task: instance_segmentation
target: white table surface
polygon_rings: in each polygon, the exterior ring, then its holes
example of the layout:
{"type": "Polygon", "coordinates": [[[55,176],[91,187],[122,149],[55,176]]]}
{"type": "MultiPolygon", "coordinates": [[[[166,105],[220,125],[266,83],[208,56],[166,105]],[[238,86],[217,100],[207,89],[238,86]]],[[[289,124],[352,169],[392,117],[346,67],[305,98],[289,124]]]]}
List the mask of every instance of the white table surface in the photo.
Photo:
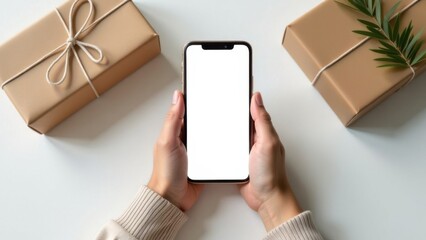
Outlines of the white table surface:
{"type": "MultiPolygon", "coordinates": [[[[291,184],[304,209],[312,209],[317,226],[327,239],[365,240],[370,239],[424,239],[424,227],[426,220],[426,105],[426,75],[421,75],[416,81],[397,93],[350,128],[345,128],[281,45],[284,27],[320,2],[316,0],[291,1],[287,0],[258,1],[252,0],[215,1],[183,0],[137,0],[137,5],[161,37],[162,54],[95,101],[57,127],[47,136],[39,135],[27,128],[3,91],[0,98],[0,239],[94,239],[103,224],[120,214],[128,205],[141,185],[149,181],[152,165],[152,148],[171,100],[173,90],[180,87],[180,64],[183,45],[190,40],[239,39],[250,42],[254,50],[254,89],[263,93],[265,103],[287,150],[287,170],[291,184]]],[[[207,187],[196,205],[188,214],[190,218],[179,234],[178,239],[260,239],[266,234],[259,217],[245,205],[234,185],[212,185],[207,187]]],[[[23,1],[1,1],[0,16],[0,42],[3,42],[60,4],[63,0],[23,1]]]]}

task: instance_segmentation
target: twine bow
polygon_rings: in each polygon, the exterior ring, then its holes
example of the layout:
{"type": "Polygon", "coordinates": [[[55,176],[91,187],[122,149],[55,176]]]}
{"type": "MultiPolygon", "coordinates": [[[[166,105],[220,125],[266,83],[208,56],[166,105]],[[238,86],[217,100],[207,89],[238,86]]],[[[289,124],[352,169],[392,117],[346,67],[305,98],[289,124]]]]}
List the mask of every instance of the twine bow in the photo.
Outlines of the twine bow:
{"type": "Polygon", "coordinates": [[[43,61],[58,53],[62,49],[63,49],[59,56],[51,63],[46,72],[46,79],[49,84],[54,85],[59,85],[63,83],[68,73],[70,66],[69,59],[72,53],[75,57],[87,81],[98,99],[99,95],[85,69],[76,50],[77,45],[87,56],[93,63],[99,64],[103,58],[103,52],[98,46],[79,40],[80,35],[84,32],[92,28],[130,0],[124,0],[119,4],[99,18],[89,25],[89,21],[94,13],[94,6],[92,0],[75,0],[70,8],[69,17],[69,25],[68,27],[58,9],[55,9],[58,16],[66,31],[68,36],[65,42],[53,50],[42,57],[31,65],[4,82],[1,86],[2,88],[22,75],[43,61]],[[88,2],[90,7],[88,15],[80,29],[74,34],[74,15],[77,4],[81,1],[88,2]],[[50,78],[50,73],[53,68],[64,56],[65,58],[65,63],[61,79],[55,81],[50,78]],[[90,49],[94,50],[99,56],[97,58],[88,50],[90,49]]]}
{"type": "Polygon", "coordinates": [[[103,58],[103,52],[98,46],[78,40],[78,38],[82,32],[86,27],[90,18],[92,17],[94,8],[92,0],[86,0],[89,4],[90,7],[88,16],[86,18],[82,26],[75,35],[74,32],[74,18],[73,20],[75,6],[80,0],[76,0],[72,5],[69,14],[69,26],[67,26],[61,15],[56,8],[56,13],[57,13],[68,34],[68,39],[58,48],[66,47],[63,51],[50,65],[47,70],[46,75],[46,79],[49,84],[55,85],[59,85],[63,83],[68,73],[70,62],[69,64],[69,60],[71,53],[73,53],[85,76],[87,81],[95,94],[97,98],[99,95],[87,73],[76,51],[75,46],[79,46],[92,62],[96,63],[100,63],[103,58]],[[65,55],[65,63],[63,73],[61,78],[55,82],[50,79],[50,73],[52,69],[65,55]],[[89,52],[88,47],[94,50],[98,53],[99,57],[95,58],[92,53],[89,52]]]}

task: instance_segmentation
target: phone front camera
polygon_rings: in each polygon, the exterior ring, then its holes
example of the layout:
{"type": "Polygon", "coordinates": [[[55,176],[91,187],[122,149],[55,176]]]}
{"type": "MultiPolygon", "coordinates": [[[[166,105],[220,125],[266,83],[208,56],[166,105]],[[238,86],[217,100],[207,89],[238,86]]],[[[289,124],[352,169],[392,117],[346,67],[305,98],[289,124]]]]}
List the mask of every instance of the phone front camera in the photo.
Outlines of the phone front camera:
{"type": "Polygon", "coordinates": [[[227,49],[229,47],[226,45],[224,45],[224,48],[227,49]]]}

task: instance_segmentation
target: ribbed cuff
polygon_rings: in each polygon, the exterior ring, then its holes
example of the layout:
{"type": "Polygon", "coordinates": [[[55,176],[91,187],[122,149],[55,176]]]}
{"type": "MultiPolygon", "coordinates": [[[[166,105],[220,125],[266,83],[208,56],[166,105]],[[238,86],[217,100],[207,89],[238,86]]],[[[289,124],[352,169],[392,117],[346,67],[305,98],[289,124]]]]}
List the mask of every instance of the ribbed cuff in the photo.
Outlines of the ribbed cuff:
{"type": "Polygon", "coordinates": [[[267,240],[277,239],[292,240],[323,240],[322,236],[317,230],[313,222],[312,217],[310,211],[306,211],[290,219],[279,226],[270,231],[264,239],[267,240]]]}
{"type": "Polygon", "coordinates": [[[124,214],[115,221],[137,239],[174,239],[178,231],[187,220],[187,216],[179,209],[174,205],[144,185],[138,193],[135,199],[130,206],[124,213],[124,214]]]}

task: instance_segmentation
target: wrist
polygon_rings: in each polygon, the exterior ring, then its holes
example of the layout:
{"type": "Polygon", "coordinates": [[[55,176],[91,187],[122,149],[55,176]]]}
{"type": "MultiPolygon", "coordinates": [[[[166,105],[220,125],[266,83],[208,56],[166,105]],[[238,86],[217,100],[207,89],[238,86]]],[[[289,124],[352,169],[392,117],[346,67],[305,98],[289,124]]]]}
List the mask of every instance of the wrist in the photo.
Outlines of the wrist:
{"type": "Polygon", "coordinates": [[[265,227],[268,232],[273,229],[280,225],[286,221],[296,216],[301,213],[301,208],[300,208],[294,195],[291,191],[281,192],[283,191],[277,191],[271,195],[271,197],[261,204],[258,210],[258,214],[259,214],[263,222],[265,227]]]}
{"type": "Polygon", "coordinates": [[[151,180],[147,185],[148,188],[160,195],[160,196],[168,201],[177,207],[180,208],[180,204],[169,194],[168,187],[164,186],[163,185],[151,180]]]}

